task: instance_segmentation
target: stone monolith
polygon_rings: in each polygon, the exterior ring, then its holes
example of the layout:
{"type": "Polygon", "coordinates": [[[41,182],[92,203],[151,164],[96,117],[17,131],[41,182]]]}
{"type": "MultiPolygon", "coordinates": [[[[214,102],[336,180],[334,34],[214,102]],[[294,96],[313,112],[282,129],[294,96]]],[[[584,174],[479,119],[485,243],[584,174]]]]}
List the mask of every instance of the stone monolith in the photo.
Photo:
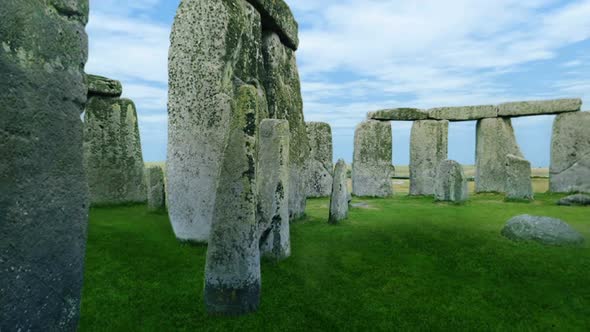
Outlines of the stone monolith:
{"type": "Polygon", "coordinates": [[[410,195],[434,195],[436,171],[439,164],[448,158],[448,133],[449,121],[444,121],[422,120],[414,122],[411,133],[410,150],[410,195]]]}
{"type": "Polygon", "coordinates": [[[451,160],[444,160],[438,166],[436,172],[434,190],[435,199],[438,201],[443,201],[459,203],[467,200],[469,196],[467,179],[464,173],[462,165],[455,161],[451,160]]]}
{"type": "Polygon", "coordinates": [[[334,170],[334,179],[332,187],[329,215],[329,224],[337,224],[348,217],[349,203],[349,196],[347,184],[347,166],[344,160],[340,159],[337,163],[334,170]]]}
{"type": "Polygon", "coordinates": [[[147,195],[148,209],[152,211],[156,211],[160,210],[165,209],[166,205],[165,192],[164,173],[162,168],[159,166],[152,166],[145,169],[146,177],[147,195]]]}
{"type": "Polygon", "coordinates": [[[330,124],[319,122],[308,122],[306,124],[308,137],[311,149],[307,165],[307,197],[330,197],[332,188],[333,157],[332,136],[330,124]]]}
{"type": "Polygon", "coordinates": [[[87,57],[87,36],[85,30],[89,9],[87,0],[52,1],[30,1],[2,0],[0,4],[0,157],[0,331],[76,331],[79,317],[88,214],[88,191],[83,165],[83,134],[81,116],[87,96],[84,68],[87,57]]]}
{"type": "Polygon", "coordinates": [[[523,158],[509,154],[506,157],[506,182],[505,186],[506,196],[507,199],[524,200],[531,200],[534,198],[532,182],[531,178],[532,174],[531,166],[530,162],[523,158]]]}

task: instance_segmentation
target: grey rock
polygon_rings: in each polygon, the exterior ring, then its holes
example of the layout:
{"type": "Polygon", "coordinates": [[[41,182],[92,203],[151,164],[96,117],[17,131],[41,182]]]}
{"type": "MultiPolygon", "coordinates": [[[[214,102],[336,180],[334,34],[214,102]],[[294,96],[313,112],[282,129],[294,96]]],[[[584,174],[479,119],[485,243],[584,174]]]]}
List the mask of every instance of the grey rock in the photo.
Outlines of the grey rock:
{"type": "Polygon", "coordinates": [[[320,122],[306,122],[307,129],[307,133],[311,149],[307,165],[307,197],[330,197],[332,188],[333,157],[332,136],[331,128],[329,124],[320,122]]]}
{"type": "Polygon", "coordinates": [[[505,188],[506,194],[506,198],[510,199],[525,200],[530,200],[534,199],[533,189],[531,177],[532,173],[530,162],[521,157],[510,154],[506,156],[506,183],[505,188]]]}
{"type": "Polygon", "coordinates": [[[92,205],[110,205],[145,202],[147,199],[144,172],[144,165],[136,110],[132,100],[94,96],[89,98],[84,115],[84,161],[92,205]]]}
{"type": "Polygon", "coordinates": [[[566,223],[558,219],[546,217],[542,217],[527,215],[520,215],[509,220],[501,232],[502,235],[514,241],[534,241],[545,245],[556,246],[578,246],[584,244],[584,238],[566,223]]]}
{"type": "Polygon", "coordinates": [[[158,166],[152,166],[147,168],[145,172],[146,176],[147,193],[148,209],[154,211],[165,209],[166,205],[165,192],[164,173],[162,168],[158,166]]]}
{"type": "Polygon", "coordinates": [[[460,121],[477,120],[485,118],[496,118],[498,113],[498,108],[493,105],[481,105],[479,106],[448,107],[435,108],[428,110],[429,118],[439,120],[460,121]]]}
{"type": "Polygon", "coordinates": [[[578,195],[573,195],[566,197],[562,199],[558,202],[558,205],[565,206],[590,206],[590,195],[576,194],[578,195]]]}
{"type": "Polygon", "coordinates": [[[463,168],[458,162],[451,160],[444,160],[437,166],[434,192],[436,201],[443,201],[459,203],[467,200],[469,196],[467,179],[464,173],[463,168]]]}
{"type": "Polygon", "coordinates": [[[273,120],[267,119],[262,121],[260,125],[257,179],[258,185],[258,210],[259,226],[261,230],[260,250],[262,255],[278,260],[289,257],[291,253],[290,240],[290,228],[288,203],[289,169],[289,140],[290,134],[288,120],[273,120]]]}
{"type": "Polygon", "coordinates": [[[289,207],[291,219],[297,219],[304,216],[306,204],[306,164],[309,157],[310,149],[303,113],[303,103],[296,58],[294,51],[282,44],[278,35],[274,33],[266,33],[263,37],[263,52],[266,70],[264,84],[267,96],[269,114],[271,118],[288,120],[291,132],[290,143],[290,178],[289,207]]]}
{"type": "Polygon", "coordinates": [[[434,195],[436,174],[438,165],[448,157],[448,133],[449,121],[422,120],[414,122],[411,133],[410,150],[410,195],[434,195]]]}
{"type": "Polygon", "coordinates": [[[277,33],[280,37],[283,44],[296,51],[299,45],[298,30],[298,25],[288,5],[282,0],[246,0],[256,7],[261,14],[262,18],[262,24],[265,30],[269,30],[277,33]]]}
{"type": "Polygon", "coordinates": [[[511,154],[518,157],[523,157],[516,140],[510,118],[496,118],[479,120],[476,129],[476,174],[475,178],[476,186],[476,192],[491,192],[506,193],[506,179],[507,175],[506,162],[507,155],[511,154]]]}
{"type": "Polygon", "coordinates": [[[408,121],[425,120],[429,118],[429,112],[424,110],[413,108],[396,108],[394,109],[386,109],[368,113],[367,117],[369,120],[388,121],[408,121]]]}
{"type": "Polygon", "coordinates": [[[356,127],[354,141],[354,156],[352,170],[353,195],[358,196],[381,197],[388,197],[393,195],[393,188],[391,180],[394,174],[394,169],[392,165],[392,132],[390,123],[368,120],[363,122],[356,127]]]}
{"type": "Polygon", "coordinates": [[[551,151],[550,182],[550,191],[555,192],[564,193],[577,192],[590,193],[590,112],[577,112],[558,115],[555,120],[553,127],[553,133],[551,151]]]}
{"type": "Polygon", "coordinates": [[[341,159],[336,164],[334,172],[334,178],[330,203],[329,222],[331,224],[337,224],[348,217],[349,203],[349,197],[347,185],[347,167],[345,162],[341,159]]]}
{"type": "Polygon", "coordinates": [[[513,117],[537,115],[552,114],[556,114],[568,112],[575,112],[580,111],[582,103],[581,99],[558,99],[554,100],[530,101],[504,103],[498,106],[499,111],[498,113],[500,117],[513,117]]]}
{"type": "Polygon", "coordinates": [[[123,91],[122,85],[119,81],[110,79],[105,77],[94,75],[87,75],[88,93],[89,96],[120,97],[123,91]]]}
{"type": "Polygon", "coordinates": [[[83,68],[87,58],[87,38],[85,27],[88,17],[88,1],[79,0],[59,1],[32,1],[2,0],[0,4],[0,151],[1,158],[0,165],[0,331],[76,331],[78,324],[81,295],[88,214],[88,191],[83,166],[81,114],[86,101],[87,89],[83,68]]]}

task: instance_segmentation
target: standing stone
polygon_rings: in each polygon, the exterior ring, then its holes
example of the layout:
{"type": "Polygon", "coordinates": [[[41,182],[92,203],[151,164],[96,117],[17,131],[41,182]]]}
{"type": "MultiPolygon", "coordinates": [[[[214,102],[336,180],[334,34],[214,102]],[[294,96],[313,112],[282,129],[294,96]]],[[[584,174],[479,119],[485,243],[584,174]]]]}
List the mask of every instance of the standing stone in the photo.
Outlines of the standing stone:
{"type": "Polygon", "coordinates": [[[557,246],[581,246],[585,241],[583,236],[562,220],[548,217],[543,217],[527,215],[520,215],[509,220],[500,233],[505,237],[514,241],[534,241],[544,245],[557,246]]]}
{"type": "Polygon", "coordinates": [[[165,208],[165,193],[164,174],[162,168],[158,166],[153,166],[146,169],[147,196],[148,204],[148,209],[152,211],[156,211],[161,210],[165,208]]]}
{"type": "Polygon", "coordinates": [[[1,0],[0,5],[0,172],[0,331],[75,331],[78,326],[88,214],[88,193],[83,164],[81,115],[86,101],[87,89],[83,70],[87,57],[87,38],[85,27],[88,17],[88,0],[44,1],[1,0]]]}
{"type": "Polygon", "coordinates": [[[268,103],[268,110],[271,118],[288,120],[291,134],[290,141],[290,164],[289,207],[291,219],[297,219],[305,215],[307,190],[306,185],[306,163],[309,157],[310,149],[303,113],[303,103],[295,53],[292,49],[282,44],[280,37],[276,33],[266,31],[263,38],[263,52],[266,72],[264,82],[268,103]]]}
{"type": "Polygon", "coordinates": [[[448,153],[448,135],[449,121],[422,120],[414,122],[411,133],[410,152],[410,195],[434,195],[436,173],[438,165],[443,161],[447,159],[448,153]]]}
{"type": "Polygon", "coordinates": [[[272,120],[268,119],[262,121],[260,125],[258,161],[258,208],[259,225],[262,233],[260,242],[262,255],[278,260],[289,257],[291,252],[290,243],[290,232],[288,202],[289,170],[289,123],[285,120],[272,120]]]}
{"type": "Polygon", "coordinates": [[[333,183],[330,203],[329,222],[331,224],[337,224],[348,217],[349,203],[349,195],[347,185],[347,167],[345,162],[342,159],[337,162],[334,172],[334,179],[333,183]]]}
{"type": "Polygon", "coordinates": [[[326,197],[330,196],[332,189],[333,154],[332,139],[332,132],[329,124],[318,122],[307,122],[307,134],[310,142],[311,150],[307,168],[307,197],[326,197]]]}
{"type": "Polygon", "coordinates": [[[532,200],[534,197],[531,177],[532,175],[531,166],[530,162],[520,157],[512,155],[507,155],[506,160],[506,198],[510,199],[525,200],[532,200]]]}
{"type": "Polygon", "coordinates": [[[393,193],[393,188],[391,180],[394,174],[394,170],[392,164],[392,132],[390,123],[371,120],[367,120],[358,125],[355,131],[354,146],[354,155],[352,171],[353,195],[358,196],[381,197],[390,197],[393,193]]]}
{"type": "Polygon", "coordinates": [[[507,118],[485,119],[477,121],[476,134],[476,192],[495,192],[502,193],[506,192],[506,179],[507,175],[506,162],[507,155],[511,154],[522,158],[523,156],[517,143],[511,121],[508,117],[507,118]]]}
{"type": "Polygon", "coordinates": [[[550,183],[550,191],[555,192],[564,193],[577,192],[590,193],[590,112],[577,112],[558,115],[555,120],[553,127],[553,132],[551,152],[550,183]]]}
{"type": "MultiPolygon", "coordinates": [[[[229,136],[232,111],[236,106],[236,93],[244,83],[252,84],[257,87],[261,119],[267,117],[264,92],[260,84],[264,67],[261,49],[262,31],[260,14],[245,0],[185,0],[180,3],[172,30],[169,60],[169,134],[167,171],[168,175],[167,191],[169,215],[176,237],[183,241],[206,242],[209,238],[222,166],[227,141],[229,136]]],[[[257,125],[249,118],[250,124],[257,125]]]]}
{"type": "MultiPolygon", "coordinates": [[[[143,160],[136,108],[131,100],[114,97],[106,97],[103,92],[96,90],[89,90],[89,97],[84,116],[84,160],[90,193],[91,204],[103,205],[146,202],[146,191],[143,160]]],[[[97,82],[96,76],[89,77],[89,82],[97,82]]],[[[108,80],[101,77],[101,81],[108,80]]]]}
{"type": "Polygon", "coordinates": [[[436,173],[434,194],[437,201],[445,201],[458,203],[466,201],[468,198],[468,186],[467,179],[464,173],[463,168],[458,162],[451,160],[445,160],[438,165],[436,173]]]}

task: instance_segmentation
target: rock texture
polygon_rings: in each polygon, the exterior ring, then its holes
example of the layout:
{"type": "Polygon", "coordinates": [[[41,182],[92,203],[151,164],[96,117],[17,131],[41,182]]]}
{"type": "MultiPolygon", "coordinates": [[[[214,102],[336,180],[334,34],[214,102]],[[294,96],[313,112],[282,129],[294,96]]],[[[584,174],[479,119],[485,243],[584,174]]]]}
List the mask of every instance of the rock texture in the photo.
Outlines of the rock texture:
{"type": "Polygon", "coordinates": [[[425,120],[429,118],[428,112],[420,109],[412,108],[398,108],[392,109],[381,110],[374,112],[370,112],[367,117],[369,120],[390,121],[406,121],[425,120]]]}
{"type": "Polygon", "coordinates": [[[333,157],[332,136],[330,125],[326,123],[316,122],[307,122],[307,133],[311,148],[310,155],[307,166],[307,197],[330,197],[332,188],[333,157]]]}
{"type": "Polygon", "coordinates": [[[506,156],[506,182],[505,186],[506,196],[507,199],[525,200],[531,200],[534,198],[532,182],[531,178],[532,174],[531,166],[530,162],[521,157],[510,154],[506,156]]]}
{"type": "Polygon", "coordinates": [[[551,151],[550,184],[550,191],[563,193],[576,192],[590,193],[590,112],[578,112],[574,113],[563,114],[556,117],[553,127],[553,133],[551,151]]]}
{"type": "Polygon", "coordinates": [[[463,168],[458,162],[451,160],[445,160],[440,163],[437,168],[436,173],[434,191],[436,201],[443,201],[459,203],[467,200],[469,195],[467,179],[464,173],[463,168]]]}
{"type": "Polygon", "coordinates": [[[448,133],[449,121],[444,121],[423,120],[414,122],[411,133],[410,150],[410,195],[434,195],[436,173],[438,165],[443,161],[447,159],[448,153],[448,133]]]}
{"type": "Polygon", "coordinates": [[[303,113],[303,103],[296,59],[294,51],[282,44],[278,34],[271,32],[266,32],[263,37],[263,52],[266,72],[264,82],[268,103],[268,109],[271,118],[288,120],[291,134],[290,141],[290,166],[289,207],[291,219],[297,219],[304,216],[306,204],[306,164],[309,157],[310,149],[303,113]]]}
{"type": "Polygon", "coordinates": [[[501,117],[516,117],[523,116],[542,115],[555,114],[580,111],[582,103],[581,99],[557,99],[555,100],[529,101],[504,103],[498,106],[498,115],[501,117]]]}
{"type": "Polygon", "coordinates": [[[358,196],[381,197],[390,197],[393,193],[393,188],[391,180],[394,174],[394,169],[392,165],[392,132],[390,123],[368,120],[363,122],[356,127],[354,141],[354,155],[352,171],[353,195],[358,196]]]}
{"type": "Polygon", "coordinates": [[[344,160],[339,160],[336,165],[334,171],[334,180],[332,188],[331,198],[330,202],[329,221],[330,224],[337,224],[348,217],[349,203],[349,196],[347,184],[347,167],[344,160]]]}
{"type": "Polygon", "coordinates": [[[262,255],[278,260],[289,257],[291,252],[288,202],[289,170],[289,123],[285,120],[272,120],[268,119],[262,121],[260,125],[258,161],[258,216],[261,235],[260,248],[262,255]]]}
{"type": "Polygon", "coordinates": [[[534,241],[545,245],[558,246],[578,246],[584,244],[584,238],[566,223],[558,219],[526,215],[520,215],[509,220],[501,232],[502,235],[514,241],[534,241]]]}
{"type": "Polygon", "coordinates": [[[87,89],[83,70],[87,57],[87,37],[85,30],[88,14],[88,1],[79,0],[59,1],[30,1],[2,0],[0,4],[0,140],[0,289],[0,331],[76,331],[78,323],[82,283],[88,212],[88,194],[83,165],[81,116],[86,99],[87,89]]]}
{"type": "Polygon", "coordinates": [[[523,156],[517,143],[512,125],[510,119],[504,118],[498,118],[496,119],[485,119],[478,121],[476,129],[476,192],[495,192],[504,193],[506,190],[506,180],[507,174],[506,163],[507,155],[511,154],[522,158],[523,156]]]}
{"type": "Polygon", "coordinates": [[[157,166],[153,166],[146,169],[146,177],[147,193],[148,209],[152,211],[156,211],[164,209],[166,208],[165,192],[164,173],[161,167],[157,166]]]}
{"type": "Polygon", "coordinates": [[[590,195],[576,194],[578,195],[573,195],[566,197],[562,199],[558,202],[558,205],[565,206],[590,206],[590,195]]]}
{"type": "Polygon", "coordinates": [[[282,0],[247,0],[258,9],[262,16],[262,23],[264,30],[277,32],[276,33],[280,36],[282,43],[293,50],[297,50],[299,44],[298,31],[298,25],[288,5],[282,0]]]}
{"type": "Polygon", "coordinates": [[[89,95],[111,97],[120,97],[122,94],[122,85],[119,81],[110,79],[105,77],[94,75],[87,75],[88,91],[89,95]]]}
{"type": "Polygon", "coordinates": [[[136,110],[133,102],[127,99],[112,98],[89,94],[84,117],[84,160],[91,200],[92,205],[107,205],[145,202],[147,197],[144,174],[144,165],[136,110]]]}
{"type": "Polygon", "coordinates": [[[493,118],[497,117],[498,113],[498,108],[493,105],[482,105],[480,106],[474,106],[452,107],[445,107],[435,108],[428,110],[429,118],[434,119],[440,120],[459,121],[478,120],[484,118],[493,118]]]}

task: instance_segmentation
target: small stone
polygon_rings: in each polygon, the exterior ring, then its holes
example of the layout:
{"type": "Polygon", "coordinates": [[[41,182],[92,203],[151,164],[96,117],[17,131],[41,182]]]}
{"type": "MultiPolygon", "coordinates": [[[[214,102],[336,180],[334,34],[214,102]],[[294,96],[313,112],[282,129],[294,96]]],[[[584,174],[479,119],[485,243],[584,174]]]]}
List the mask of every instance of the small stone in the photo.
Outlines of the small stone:
{"type": "Polygon", "coordinates": [[[435,188],[435,180],[438,165],[448,157],[448,133],[449,121],[423,120],[414,122],[411,133],[410,148],[410,195],[416,196],[423,195],[433,195],[435,188]]]}
{"type": "Polygon", "coordinates": [[[349,203],[349,198],[347,186],[347,167],[345,161],[341,159],[336,164],[334,172],[334,180],[332,188],[332,192],[330,204],[329,224],[337,224],[348,217],[349,203]]]}
{"type": "Polygon", "coordinates": [[[573,195],[566,197],[562,199],[558,202],[558,205],[565,206],[590,206],[590,195],[578,194],[577,195],[573,195]]]}
{"type": "Polygon", "coordinates": [[[122,85],[120,81],[110,79],[105,77],[94,75],[87,75],[88,93],[89,96],[119,97],[121,96],[122,92],[122,85]]]}
{"type": "Polygon", "coordinates": [[[329,197],[332,189],[333,154],[332,139],[332,132],[329,124],[320,122],[306,122],[307,130],[307,134],[309,139],[311,150],[307,165],[307,197],[329,197]]]}
{"type": "Polygon", "coordinates": [[[534,199],[533,187],[531,178],[532,174],[531,166],[530,162],[521,157],[509,154],[506,158],[506,187],[505,185],[507,199],[522,200],[530,200],[534,199]]]}
{"type": "Polygon", "coordinates": [[[437,201],[442,201],[459,203],[467,200],[469,196],[467,179],[464,173],[462,165],[455,161],[451,160],[446,160],[441,162],[437,168],[436,173],[434,194],[437,201]]]}
{"type": "Polygon", "coordinates": [[[498,106],[499,109],[498,116],[503,117],[513,117],[537,115],[546,115],[580,111],[582,103],[582,99],[558,99],[554,100],[532,101],[513,102],[505,103],[498,106]]]}
{"type": "Polygon", "coordinates": [[[146,179],[147,193],[148,209],[152,211],[156,211],[160,210],[165,209],[165,194],[164,173],[161,167],[157,166],[151,166],[146,169],[146,179]]]}
{"type": "Polygon", "coordinates": [[[459,121],[478,120],[486,118],[497,118],[498,108],[493,105],[482,105],[480,106],[447,107],[435,108],[428,110],[429,118],[438,120],[459,121]]]}
{"type": "Polygon", "coordinates": [[[424,110],[413,108],[396,108],[394,109],[386,109],[368,113],[367,117],[369,120],[388,121],[408,121],[425,120],[429,118],[429,112],[424,110]]]}
{"type": "Polygon", "coordinates": [[[534,241],[545,245],[556,246],[581,246],[584,242],[584,238],[566,223],[558,219],[527,215],[520,215],[509,220],[501,232],[503,236],[514,241],[534,241]]]}

